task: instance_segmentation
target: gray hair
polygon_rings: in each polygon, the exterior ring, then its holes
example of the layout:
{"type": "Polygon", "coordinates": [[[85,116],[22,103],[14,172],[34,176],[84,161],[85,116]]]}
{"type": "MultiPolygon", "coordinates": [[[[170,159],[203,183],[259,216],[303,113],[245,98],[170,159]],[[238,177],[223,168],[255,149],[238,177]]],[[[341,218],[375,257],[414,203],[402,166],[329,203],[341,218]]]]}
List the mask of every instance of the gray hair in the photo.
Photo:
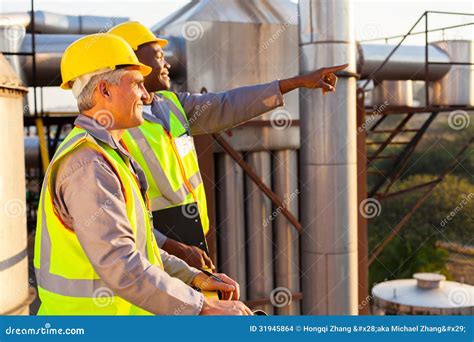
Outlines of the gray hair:
{"type": "Polygon", "coordinates": [[[94,105],[93,95],[96,88],[99,82],[104,81],[110,84],[116,85],[120,84],[122,76],[128,71],[124,68],[110,71],[100,74],[92,76],[77,98],[77,102],[78,108],[80,112],[86,111],[92,109],[94,105]]]}

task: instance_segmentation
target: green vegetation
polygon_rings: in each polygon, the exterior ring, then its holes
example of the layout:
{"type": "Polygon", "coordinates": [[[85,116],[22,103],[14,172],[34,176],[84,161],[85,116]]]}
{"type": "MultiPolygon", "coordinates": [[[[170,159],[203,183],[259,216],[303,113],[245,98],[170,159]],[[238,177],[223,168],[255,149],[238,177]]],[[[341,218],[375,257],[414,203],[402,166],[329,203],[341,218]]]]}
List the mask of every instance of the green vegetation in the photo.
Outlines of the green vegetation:
{"type": "MultiPolygon", "coordinates": [[[[387,279],[411,278],[412,274],[418,272],[440,272],[450,277],[445,268],[448,255],[447,251],[436,247],[435,242],[439,240],[474,246],[474,159],[473,146],[471,145],[458,166],[439,184],[431,195],[416,212],[394,240],[389,243],[371,267],[369,284],[381,282],[387,279]]],[[[408,163],[408,167],[391,189],[391,193],[435,180],[453,158],[467,140],[474,135],[474,123],[460,131],[451,130],[444,119],[437,122],[427,133],[408,163]]],[[[386,237],[427,189],[419,190],[381,201],[382,209],[380,215],[369,221],[369,250],[371,250],[386,237]]],[[[389,162],[384,160],[376,166],[383,171],[389,162]]],[[[369,187],[373,182],[369,182],[369,187]]]]}

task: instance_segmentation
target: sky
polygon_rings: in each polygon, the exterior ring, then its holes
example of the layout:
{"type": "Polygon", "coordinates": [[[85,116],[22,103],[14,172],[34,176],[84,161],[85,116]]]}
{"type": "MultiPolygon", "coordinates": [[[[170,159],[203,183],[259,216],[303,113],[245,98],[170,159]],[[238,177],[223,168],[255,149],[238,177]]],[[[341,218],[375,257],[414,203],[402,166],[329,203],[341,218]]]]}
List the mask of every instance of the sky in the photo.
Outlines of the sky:
{"type": "MultiPolygon", "coordinates": [[[[356,40],[366,40],[383,37],[405,34],[425,11],[446,11],[453,12],[474,13],[474,0],[400,0],[396,1],[390,0],[352,0],[353,6],[355,33],[356,40]]],[[[121,16],[140,21],[149,27],[189,2],[188,0],[140,0],[134,1],[112,0],[65,0],[61,1],[55,0],[35,0],[35,9],[74,15],[90,15],[121,16]]],[[[464,16],[465,17],[436,14],[430,14],[429,27],[431,29],[464,23],[473,22],[474,17],[464,16]]],[[[450,30],[443,33],[433,33],[429,36],[430,41],[445,39],[474,39],[474,24],[461,29],[450,30]]],[[[30,10],[30,0],[0,0],[0,17],[3,13],[12,12],[24,12],[30,10]]],[[[424,44],[424,36],[420,35],[407,39],[406,44],[424,44]]],[[[420,23],[414,31],[424,30],[424,23],[420,23]]],[[[396,44],[398,40],[390,40],[389,43],[396,44]]],[[[72,97],[66,101],[72,101],[72,97]]]]}

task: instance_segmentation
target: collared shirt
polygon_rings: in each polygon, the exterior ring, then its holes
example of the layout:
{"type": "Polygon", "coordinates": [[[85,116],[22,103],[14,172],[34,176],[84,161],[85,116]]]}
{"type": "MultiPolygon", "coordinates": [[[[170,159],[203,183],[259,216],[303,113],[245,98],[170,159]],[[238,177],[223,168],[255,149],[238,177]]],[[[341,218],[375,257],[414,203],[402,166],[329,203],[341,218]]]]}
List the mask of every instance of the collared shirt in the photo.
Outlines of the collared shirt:
{"type": "MultiPolygon", "coordinates": [[[[279,80],[268,83],[241,87],[217,93],[209,93],[199,94],[186,92],[176,93],[176,94],[186,114],[189,124],[190,133],[194,135],[214,133],[231,128],[251,119],[263,114],[277,107],[284,105],[284,99],[279,86],[279,80]]],[[[161,96],[154,96],[152,104],[143,107],[143,115],[146,120],[161,124],[165,129],[169,131],[169,117],[167,114],[171,110],[175,111],[175,109],[169,107],[169,101],[165,101],[161,96]]],[[[159,247],[163,246],[167,239],[167,237],[155,228],[154,233],[159,247]]]]}
{"type": "MultiPolygon", "coordinates": [[[[119,296],[136,305],[155,314],[168,315],[174,314],[189,315],[197,315],[201,311],[204,299],[203,295],[188,286],[199,272],[178,258],[160,250],[165,270],[150,264],[146,257],[136,250],[133,232],[127,215],[124,196],[119,178],[112,167],[100,153],[84,145],[79,147],[61,160],[53,181],[51,190],[55,207],[66,226],[75,232],[81,245],[99,277],[119,296]]],[[[123,147],[101,125],[91,118],[81,114],[74,123],[86,130],[90,135],[113,148],[126,160],[130,162],[131,171],[137,175],[143,194],[147,187],[146,179],[143,171],[123,147]]]]}

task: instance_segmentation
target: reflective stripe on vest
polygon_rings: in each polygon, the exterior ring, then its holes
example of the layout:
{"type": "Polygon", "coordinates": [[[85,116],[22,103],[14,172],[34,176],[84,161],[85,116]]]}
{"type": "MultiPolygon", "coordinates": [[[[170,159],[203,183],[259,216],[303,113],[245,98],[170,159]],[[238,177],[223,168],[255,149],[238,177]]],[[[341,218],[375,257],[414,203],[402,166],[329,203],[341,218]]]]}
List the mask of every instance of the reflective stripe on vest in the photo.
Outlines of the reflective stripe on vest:
{"type": "Polygon", "coordinates": [[[36,235],[34,264],[37,277],[39,294],[42,302],[39,314],[65,315],[70,314],[151,314],[144,310],[115,295],[98,276],[95,272],[79,242],[75,233],[63,224],[55,211],[50,190],[50,183],[58,161],[79,146],[85,143],[102,154],[114,169],[122,184],[127,212],[135,238],[137,251],[141,253],[154,265],[163,268],[160,253],[155,241],[146,205],[134,176],[119,154],[109,147],[96,141],[82,129],[75,127],[58,149],[46,173],[41,192],[36,235]]]}
{"type": "Polygon", "coordinates": [[[144,114],[145,122],[139,127],[128,129],[123,138],[124,142],[132,156],[140,165],[146,174],[149,186],[148,190],[152,211],[164,209],[175,206],[196,202],[198,207],[204,233],[207,234],[209,227],[209,223],[205,193],[203,182],[199,169],[196,151],[193,142],[191,151],[184,156],[180,156],[175,143],[176,139],[189,132],[189,125],[182,106],[174,92],[163,91],[156,94],[167,104],[170,109],[169,113],[160,113],[167,116],[165,121],[169,122],[169,132],[167,131],[163,120],[150,115],[144,114]]]}

